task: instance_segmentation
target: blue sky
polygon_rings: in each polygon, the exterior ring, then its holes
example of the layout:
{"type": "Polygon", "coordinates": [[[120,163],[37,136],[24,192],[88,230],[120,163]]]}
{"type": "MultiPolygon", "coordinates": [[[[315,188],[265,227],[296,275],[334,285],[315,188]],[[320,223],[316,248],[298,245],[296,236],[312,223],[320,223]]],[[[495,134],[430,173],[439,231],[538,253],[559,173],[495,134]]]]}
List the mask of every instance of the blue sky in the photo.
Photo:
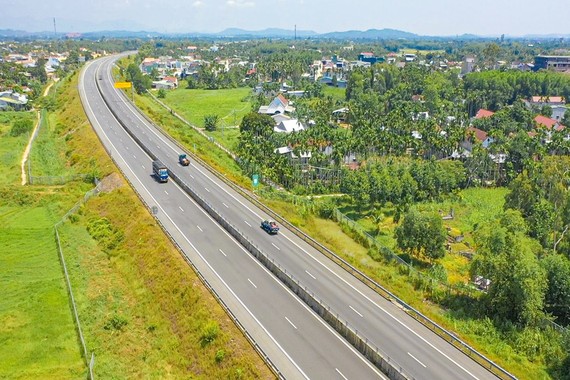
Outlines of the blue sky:
{"type": "Polygon", "coordinates": [[[230,27],[254,30],[269,28],[293,29],[295,23],[298,30],[312,30],[320,33],[334,31],[392,28],[424,35],[456,35],[466,33],[485,35],[566,34],[570,34],[570,5],[565,2],[545,3],[527,0],[332,0],[122,0],[0,0],[0,29],[19,29],[29,31],[52,31],[55,16],[58,32],[81,32],[114,29],[155,31],[160,32],[218,32],[230,27]]]}

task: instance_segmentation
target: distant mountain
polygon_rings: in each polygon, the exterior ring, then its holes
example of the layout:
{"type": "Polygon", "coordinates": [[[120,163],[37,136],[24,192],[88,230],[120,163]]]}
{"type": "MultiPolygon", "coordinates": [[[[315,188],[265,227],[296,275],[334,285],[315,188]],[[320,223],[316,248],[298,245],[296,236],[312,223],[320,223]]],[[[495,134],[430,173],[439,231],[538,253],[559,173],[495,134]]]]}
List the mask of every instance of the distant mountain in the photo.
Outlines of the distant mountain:
{"type": "Polygon", "coordinates": [[[392,29],[368,29],[370,30],[362,31],[354,30],[339,32],[333,32],[321,34],[318,36],[319,38],[342,39],[412,39],[421,38],[421,36],[413,33],[392,29]]]}
{"type": "MultiPolygon", "coordinates": [[[[258,31],[250,31],[237,28],[228,28],[221,32],[214,34],[221,37],[223,36],[232,37],[241,36],[264,37],[295,37],[295,31],[291,30],[275,28],[270,28],[258,31]]],[[[296,34],[298,38],[299,37],[308,37],[315,36],[318,34],[313,31],[297,30],[296,34]]]]}
{"type": "Polygon", "coordinates": [[[155,32],[141,31],[112,30],[106,30],[102,31],[81,33],[80,34],[82,38],[91,39],[98,39],[102,37],[109,38],[141,38],[141,39],[164,36],[163,34],[155,32]]]}

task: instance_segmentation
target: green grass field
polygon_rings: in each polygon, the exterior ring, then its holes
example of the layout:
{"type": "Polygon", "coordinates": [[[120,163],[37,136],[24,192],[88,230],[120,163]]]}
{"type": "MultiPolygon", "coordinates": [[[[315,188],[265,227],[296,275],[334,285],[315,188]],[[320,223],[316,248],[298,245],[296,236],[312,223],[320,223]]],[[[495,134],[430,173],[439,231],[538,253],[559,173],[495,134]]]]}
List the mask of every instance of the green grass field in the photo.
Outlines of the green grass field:
{"type": "Polygon", "coordinates": [[[19,183],[21,179],[20,164],[25,147],[29,138],[28,134],[13,137],[9,135],[11,128],[15,121],[24,119],[31,120],[36,123],[36,112],[0,112],[0,166],[3,170],[3,174],[0,178],[0,185],[19,183]]]}
{"type": "Polygon", "coordinates": [[[163,101],[170,106],[191,123],[199,127],[204,127],[204,116],[212,114],[218,115],[219,119],[220,125],[233,126],[238,126],[244,115],[250,112],[251,104],[247,99],[252,93],[251,88],[222,89],[218,90],[185,89],[186,84],[183,80],[179,88],[172,91],[168,91],[163,101]]]}
{"type": "Polygon", "coordinates": [[[323,89],[323,94],[326,96],[331,96],[333,99],[342,101],[346,100],[346,90],[345,88],[341,88],[329,86],[324,86],[323,89]]]}
{"type": "Polygon", "coordinates": [[[0,368],[0,378],[13,379],[47,378],[78,379],[84,378],[86,372],[79,348],[55,241],[53,227],[55,221],[52,213],[46,207],[15,207],[0,207],[0,269],[0,282],[3,294],[0,300],[0,368]]]}

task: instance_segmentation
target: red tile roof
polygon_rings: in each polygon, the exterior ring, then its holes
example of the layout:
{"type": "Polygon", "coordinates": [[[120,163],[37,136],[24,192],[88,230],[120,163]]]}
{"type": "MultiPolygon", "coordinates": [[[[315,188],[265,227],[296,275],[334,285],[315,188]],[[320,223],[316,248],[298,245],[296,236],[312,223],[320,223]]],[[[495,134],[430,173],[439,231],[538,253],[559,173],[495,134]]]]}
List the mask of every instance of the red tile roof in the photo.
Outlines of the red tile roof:
{"type": "Polygon", "coordinates": [[[534,118],[534,120],[538,126],[542,126],[548,128],[546,129],[551,129],[558,124],[557,120],[552,119],[548,117],[541,115],[539,115],[534,118]]]}
{"type": "Polygon", "coordinates": [[[477,113],[475,117],[476,119],[480,119],[490,117],[495,114],[494,113],[494,112],[484,109],[480,109],[477,113]]]}
{"type": "Polygon", "coordinates": [[[531,101],[533,103],[565,103],[565,101],[564,97],[560,96],[532,96],[531,101]]]}
{"type": "Polygon", "coordinates": [[[477,140],[481,142],[485,141],[489,135],[484,131],[474,127],[469,127],[467,130],[468,134],[470,134],[472,133],[477,140]]]}

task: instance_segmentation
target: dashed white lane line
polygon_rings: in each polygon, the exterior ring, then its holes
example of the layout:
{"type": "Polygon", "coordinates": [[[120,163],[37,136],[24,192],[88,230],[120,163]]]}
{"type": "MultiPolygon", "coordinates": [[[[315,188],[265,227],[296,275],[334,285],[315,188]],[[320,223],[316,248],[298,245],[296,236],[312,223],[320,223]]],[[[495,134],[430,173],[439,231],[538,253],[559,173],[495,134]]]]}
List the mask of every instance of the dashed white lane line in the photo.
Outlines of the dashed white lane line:
{"type": "Polygon", "coordinates": [[[221,203],[227,208],[229,208],[229,206],[223,202],[221,203]]]}
{"type": "Polygon", "coordinates": [[[146,169],[144,165],[141,165],[143,169],[147,170],[146,169]]]}
{"type": "Polygon", "coordinates": [[[209,192],[211,191],[207,188],[204,189],[208,192],[209,192]]]}
{"type": "Polygon", "coordinates": [[[335,368],[336,371],[344,380],[348,380],[346,376],[344,376],[344,374],[337,368],[335,368]]]}
{"type": "Polygon", "coordinates": [[[219,250],[226,258],[227,256],[220,248],[219,250]]]}
{"type": "Polygon", "coordinates": [[[350,310],[351,309],[357,314],[361,317],[363,317],[363,315],[354,308],[353,307],[349,305],[350,310]]]}
{"type": "Polygon", "coordinates": [[[183,212],[184,212],[183,208],[179,206],[179,209],[183,212]]]}
{"type": "Polygon", "coordinates": [[[297,329],[297,328],[286,316],[285,318],[293,328],[297,329]]]}
{"type": "Polygon", "coordinates": [[[306,270],[304,271],[312,278],[316,280],[316,277],[306,270]]]}
{"type": "Polygon", "coordinates": [[[270,243],[278,250],[280,250],[280,248],[273,243],[270,243]]]}
{"type": "Polygon", "coordinates": [[[248,281],[252,284],[253,287],[257,289],[257,287],[248,277],[248,281]]]}
{"type": "Polygon", "coordinates": [[[425,368],[426,368],[428,367],[424,364],[410,353],[408,351],[408,355],[416,361],[425,368]]]}
{"type": "Polygon", "coordinates": [[[244,221],[250,228],[251,226],[251,224],[249,222],[245,221],[244,221]]]}
{"type": "Polygon", "coordinates": [[[166,190],[164,191],[166,195],[169,195],[167,191],[166,190]]]}
{"type": "Polygon", "coordinates": [[[203,232],[202,228],[198,225],[196,227],[202,232],[203,232]]]}

